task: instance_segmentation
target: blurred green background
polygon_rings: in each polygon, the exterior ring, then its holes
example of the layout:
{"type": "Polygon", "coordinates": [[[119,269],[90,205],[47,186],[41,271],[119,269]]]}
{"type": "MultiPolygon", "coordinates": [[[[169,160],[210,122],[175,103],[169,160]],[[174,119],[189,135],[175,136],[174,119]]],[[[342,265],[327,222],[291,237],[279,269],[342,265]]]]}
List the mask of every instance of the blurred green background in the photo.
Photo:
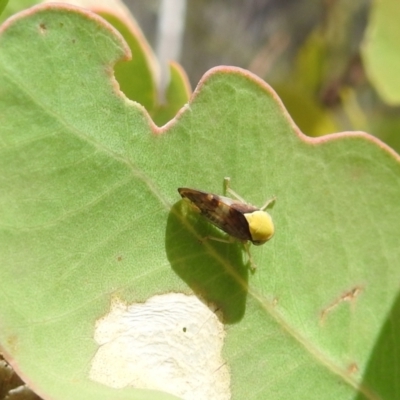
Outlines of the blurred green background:
{"type": "MultiPolygon", "coordinates": [[[[218,65],[234,65],[250,70],[262,78],[276,90],[296,123],[305,134],[312,136],[320,136],[328,133],[351,130],[361,130],[372,134],[400,152],[400,116],[398,102],[389,101],[380,91],[379,82],[372,84],[366,73],[370,59],[377,59],[367,54],[373,40],[366,40],[367,30],[374,30],[372,15],[384,12],[395,16],[392,27],[389,20],[383,19],[384,24],[397,31],[395,18],[400,15],[400,2],[385,0],[377,3],[367,0],[327,0],[323,1],[307,0],[276,0],[222,1],[200,0],[186,2],[180,55],[178,60],[185,70],[193,88],[207,70],[218,65]]],[[[157,48],[157,35],[161,4],[160,0],[136,1],[131,0],[126,2],[153,48],[157,48]]],[[[388,48],[387,53],[393,55],[396,49],[388,48]]],[[[385,79],[386,72],[382,69],[381,78],[385,79]]],[[[389,86],[395,83],[389,81],[389,86]]]]}

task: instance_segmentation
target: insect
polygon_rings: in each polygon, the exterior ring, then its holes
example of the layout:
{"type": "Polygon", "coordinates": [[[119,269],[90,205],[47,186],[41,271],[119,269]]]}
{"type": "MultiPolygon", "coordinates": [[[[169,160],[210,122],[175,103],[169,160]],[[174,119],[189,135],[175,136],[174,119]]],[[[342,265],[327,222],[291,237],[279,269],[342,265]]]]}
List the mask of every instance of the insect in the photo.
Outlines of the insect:
{"type": "Polygon", "coordinates": [[[229,188],[230,178],[224,178],[224,194],[229,193],[233,198],[226,197],[189,188],[178,188],[178,191],[182,197],[188,199],[205,218],[214,225],[232,237],[228,239],[223,239],[207,236],[203,240],[210,239],[222,242],[232,242],[232,238],[242,242],[249,258],[249,262],[253,269],[255,268],[249,249],[249,242],[258,245],[262,245],[272,238],[274,234],[274,225],[271,216],[264,210],[275,201],[275,198],[268,200],[263,207],[258,208],[245,202],[242,198],[229,188]]]}

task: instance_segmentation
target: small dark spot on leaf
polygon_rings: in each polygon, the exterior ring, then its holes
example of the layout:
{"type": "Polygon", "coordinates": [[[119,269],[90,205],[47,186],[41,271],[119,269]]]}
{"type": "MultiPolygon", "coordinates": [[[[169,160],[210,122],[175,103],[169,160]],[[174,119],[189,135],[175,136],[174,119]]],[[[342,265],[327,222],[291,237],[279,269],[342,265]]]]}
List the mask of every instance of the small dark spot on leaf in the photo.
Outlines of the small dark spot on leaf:
{"type": "Polygon", "coordinates": [[[118,262],[122,261],[123,257],[121,256],[117,256],[117,260],[118,262]]]}
{"type": "Polygon", "coordinates": [[[40,23],[39,28],[41,33],[43,34],[47,31],[47,27],[46,27],[45,23],[40,23]]]}
{"type": "Polygon", "coordinates": [[[349,374],[353,374],[357,373],[359,369],[357,363],[354,362],[352,363],[348,366],[348,370],[349,374]]]}
{"type": "Polygon", "coordinates": [[[183,332],[186,332],[187,330],[187,328],[185,327],[183,327],[183,332]]]}
{"type": "Polygon", "coordinates": [[[65,24],[61,23],[58,25],[62,28],[65,26],[63,25],[65,24]]]}

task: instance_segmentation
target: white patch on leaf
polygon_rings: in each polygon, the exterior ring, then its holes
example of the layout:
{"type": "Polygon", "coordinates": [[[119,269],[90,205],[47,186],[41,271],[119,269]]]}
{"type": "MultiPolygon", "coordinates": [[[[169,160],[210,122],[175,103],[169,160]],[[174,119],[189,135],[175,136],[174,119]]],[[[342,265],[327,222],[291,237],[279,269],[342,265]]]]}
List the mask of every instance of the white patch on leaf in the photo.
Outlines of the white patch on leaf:
{"type": "Polygon", "coordinates": [[[173,293],[152,297],[144,303],[128,305],[118,301],[114,301],[108,314],[96,322],[94,338],[100,346],[93,359],[90,372],[90,379],[114,388],[132,387],[165,391],[187,400],[194,399],[198,400],[205,399],[226,400],[231,398],[229,370],[221,354],[225,336],[224,326],[210,309],[196,297],[177,293],[173,293]]]}

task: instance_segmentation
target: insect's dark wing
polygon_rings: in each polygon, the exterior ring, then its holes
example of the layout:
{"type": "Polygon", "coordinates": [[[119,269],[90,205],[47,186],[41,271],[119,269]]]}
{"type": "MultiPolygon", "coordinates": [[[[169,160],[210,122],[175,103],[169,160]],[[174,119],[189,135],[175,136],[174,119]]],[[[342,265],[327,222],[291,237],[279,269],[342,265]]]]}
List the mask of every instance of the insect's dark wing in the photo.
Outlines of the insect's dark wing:
{"type": "Polygon", "coordinates": [[[233,201],[233,200],[213,194],[186,188],[179,188],[178,190],[181,196],[188,199],[199,209],[200,213],[221,230],[238,239],[246,241],[251,239],[248,223],[243,213],[257,210],[257,208],[241,203],[233,201]]]}

